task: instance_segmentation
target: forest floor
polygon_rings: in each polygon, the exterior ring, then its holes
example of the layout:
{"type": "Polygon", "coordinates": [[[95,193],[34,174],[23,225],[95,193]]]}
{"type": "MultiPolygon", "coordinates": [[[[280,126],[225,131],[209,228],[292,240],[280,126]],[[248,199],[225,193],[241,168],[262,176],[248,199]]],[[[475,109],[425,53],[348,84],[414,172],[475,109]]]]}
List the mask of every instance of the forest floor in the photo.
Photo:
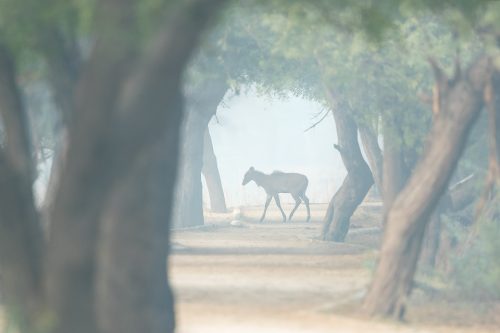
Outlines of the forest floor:
{"type": "MultiPolygon", "coordinates": [[[[261,224],[257,222],[263,207],[245,207],[238,222],[231,225],[233,214],[208,214],[206,226],[173,231],[173,254],[170,259],[172,285],[176,294],[178,333],[272,333],[369,332],[500,332],[500,303],[470,302],[457,297],[443,282],[431,287],[432,294],[416,288],[411,299],[405,323],[396,324],[391,322],[376,320],[369,321],[358,314],[358,308],[369,284],[381,236],[380,225],[381,206],[375,203],[365,203],[353,217],[351,230],[345,243],[332,243],[319,240],[322,218],[327,205],[312,205],[312,223],[304,223],[305,214],[303,206],[291,223],[281,224],[279,213],[270,207],[267,221],[261,224]]],[[[286,204],[285,211],[289,212],[291,207],[286,204]]]]}

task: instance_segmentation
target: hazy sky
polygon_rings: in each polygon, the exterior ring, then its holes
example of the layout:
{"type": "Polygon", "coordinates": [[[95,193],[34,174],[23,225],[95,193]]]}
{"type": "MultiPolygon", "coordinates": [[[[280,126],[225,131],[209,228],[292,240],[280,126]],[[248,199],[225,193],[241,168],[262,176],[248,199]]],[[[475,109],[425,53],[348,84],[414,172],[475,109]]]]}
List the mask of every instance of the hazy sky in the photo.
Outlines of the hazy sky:
{"type": "MultiPolygon", "coordinates": [[[[263,204],[265,200],[265,191],[252,183],[243,187],[241,183],[245,172],[252,166],[261,171],[269,173],[275,170],[304,173],[310,180],[307,194],[312,202],[328,202],[336,189],[340,186],[346,172],[338,152],[332,147],[336,140],[336,133],[333,118],[331,114],[317,126],[309,131],[303,132],[317,120],[312,118],[323,109],[320,105],[297,97],[291,97],[285,100],[260,97],[252,91],[229,97],[217,111],[219,123],[213,118],[209,126],[217,159],[228,206],[236,206],[254,204],[263,204]]],[[[294,202],[290,195],[282,194],[281,198],[283,202],[294,202]]]]}

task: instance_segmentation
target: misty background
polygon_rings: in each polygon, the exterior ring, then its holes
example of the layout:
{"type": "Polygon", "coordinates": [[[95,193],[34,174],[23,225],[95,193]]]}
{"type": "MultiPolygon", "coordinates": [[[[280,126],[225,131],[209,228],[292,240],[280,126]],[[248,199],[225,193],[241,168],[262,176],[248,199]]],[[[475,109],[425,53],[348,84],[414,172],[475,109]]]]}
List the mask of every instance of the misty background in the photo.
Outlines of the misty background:
{"type": "MultiPolygon", "coordinates": [[[[309,180],[308,195],[312,203],[324,203],[329,201],[332,195],[340,186],[346,173],[339,154],[333,147],[337,136],[333,118],[329,115],[315,127],[305,131],[320,119],[325,109],[318,103],[291,95],[282,98],[278,97],[260,96],[256,89],[243,89],[237,96],[229,92],[217,110],[217,117],[212,118],[209,127],[225,192],[228,207],[235,207],[243,205],[262,205],[265,200],[265,192],[252,182],[245,186],[241,185],[243,176],[250,166],[266,173],[276,170],[301,173],[307,176],[309,180]]],[[[209,200],[206,185],[203,179],[203,195],[204,205],[208,206],[209,200]]],[[[293,197],[283,193],[280,197],[283,203],[293,203],[293,197]]]]}

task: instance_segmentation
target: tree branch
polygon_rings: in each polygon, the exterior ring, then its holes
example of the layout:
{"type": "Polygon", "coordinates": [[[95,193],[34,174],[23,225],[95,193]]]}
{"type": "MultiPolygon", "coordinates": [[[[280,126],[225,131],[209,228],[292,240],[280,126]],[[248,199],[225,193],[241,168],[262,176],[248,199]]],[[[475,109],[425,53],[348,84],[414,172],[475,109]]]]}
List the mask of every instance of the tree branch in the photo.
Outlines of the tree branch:
{"type": "Polygon", "coordinates": [[[115,140],[121,143],[122,151],[116,153],[122,156],[116,158],[121,161],[140,149],[144,145],[155,139],[160,131],[165,128],[164,121],[168,113],[176,109],[180,110],[182,102],[179,98],[180,94],[179,88],[183,71],[203,31],[225,0],[192,0],[184,2],[172,12],[161,31],[128,80],[120,97],[117,109],[121,116],[115,130],[115,140]]]}
{"type": "Polygon", "coordinates": [[[303,131],[305,132],[309,132],[308,131],[314,128],[325,119],[328,115],[330,111],[328,110],[326,110],[326,111],[322,117],[311,126],[307,128],[307,129],[303,131]]]}

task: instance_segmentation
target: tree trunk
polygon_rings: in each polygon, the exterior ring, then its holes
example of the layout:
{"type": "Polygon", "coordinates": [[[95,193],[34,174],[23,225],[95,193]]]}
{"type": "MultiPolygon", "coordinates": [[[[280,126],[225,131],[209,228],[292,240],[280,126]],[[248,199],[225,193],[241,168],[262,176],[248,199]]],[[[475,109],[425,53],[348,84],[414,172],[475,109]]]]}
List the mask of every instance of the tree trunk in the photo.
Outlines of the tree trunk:
{"type": "Polygon", "coordinates": [[[4,141],[0,147],[0,255],[1,289],[6,302],[13,309],[18,311],[20,325],[22,330],[29,331],[34,329],[33,323],[39,318],[42,292],[41,288],[43,253],[43,239],[34,202],[32,189],[34,172],[34,164],[32,159],[28,120],[21,98],[21,94],[16,81],[15,65],[7,48],[0,44],[0,111],[5,134],[4,141]]]}
{"type": "Polygon", "coordinates": [[[446,187],[463,149],[469,132],[483,105],[483,90],[491,69],[489,59],[481,58],[465,73],[450,81],[441,74],[438,78],[441,88],[440,95],[444,98],[440,100],[441,110],[436,117],[429,135],[426,148],[411,177],[405,187],[396,198],[386,217],[386,226],[379,260],[370,289],[363,304],[364,311],[369,314],[400,319],[404,317],[407,301],[410,294],[426,226],[431,215],[446,187]]]}
{"type": "Polygon", "coordinates": [[[10,306],[18,316],[21,332],[84,333],[123,332],[130,312],[117,316],[119,304],[137,313],[139,330],[154,333],[173,331],[172,299],[165,274],[171,199],[178,157],[177,149],[182,107],[181,83],[184,69],[208,22],[224,1],[220,0],[193,0],[175,5],[165,23],[138,58],[136,39],[123,36],[134,36],[136,26],[136,7],[133,1],[102,0],[98,5],[96,25],[100,27],[91,55],[85,66],[73,100],[74,110],[68,130],[67,158],[62,168],[60,180],[49,215],[52,226],[46,253],[38,223],[31,189],[33,176],[28,129],[16,87],[13,65],[5,66],[4,50],[0,47],[0,95],[0,109],[6,130],[6,143],[0,149],[0,196],[6,200],[0,200],[0,263],[3,275],[0,281],[10,306]],[[117,276],[114,265],[107,271],[107,265],[115,259],[127,276],[117,276]],[[98,298],[96,285],[114,300],[98,298]],[[135,249],[135,256],[126,256],[117,252],[124,249],[135,249]],[[42,304],[40,311],[32,311],[33,303],[42,304]],[[110,220],[103,224],[103,213],[110,220]],[[115,321],[108,326],[107,316],[115,321]],[[130,284],[123,287],[122,280],[130,284]]]}
{"type": "Polygon", "coordinates": [[[373,185],[373,180],[371,172],[361,153],[358,141],[357,125],[348,112],[347,106],[343,106],[337,105],[338,101],[333,91],[327,89],[326,94],[333,111],[338,137],[338,144],[334,146],[340,153],[342,159],[347,171],[347,175],[342,185],[330,201],[328,209],[323,221],[323,229],[322,236],[324,240],[343,242],[349,229],[350,219],[355,210],[363,200],[371,186],[373,185]]]}
{"type": "Polygon", "coordinates": [[[365,125],[359,127],[359,132],[364,151],[366,154],[370,168],[371,170],[375,185],[380,195],[383,196],[383,157],[382,152],[379,145],[377,135],[372,129],[365,125]]]}
{"type": "Polygon", "coordinates": [[[391,115],[384,118],[384,133],[383,140],[384,144],[383,159],[383,195],[384,215],[386,215],[393,203],[393,202],[406,183],[409,174],[404,161],[404,152],[401,140],[402,134],[397,119],[397,115],[391,115]]]}
{"type": "Polygon", "coordinates": [[[203,148],[204,132],[208,124],[209,118],[195,112],[188,112],[182,127],[181,159],[179,176],[177,186],[177,195],[174,208],[175,209],[174,224],[177,227],[186,227],[202,225],[204,224],[201,172],[203,163],[203,148]]]}
{"type": "Polygon", "coordinates": [[[421,258],[420,262],[429,268],[434,268],[436,264],[437,256],[440,244],[442,226],[441,221],[441,215],[442,211],[439,206],[432,214],[429,222],[426,229],[425,234],[421,258]]]}
{"type": "Polygon", "coordinates": [[[77,21],[72,22],[68,22],[72,25],[67,27],[66,33],[61,32],[60,27],[55,25],[40,33],[38,47],[43,55],[48,68],[48,81],[52,89],[53,100],[59,112],[60,121],[56,127],[54,151],[50,172],[49,179],[43,198],[41,211],[44,228],[47,235],[49,226],[48,217],[48,213],[53,202],[58,185],[60,172],[66,159],[67,149],[67,131],[73,112],[74,92],[79,78],[82,65],[82,61],[76,35],[77,21]]]}
{"type": "MultiPolygon", "coordinates": [[[[174,332],[173,296],[168,281],[167,250],[169,246],[169,221],[177,164],[177,140],[168,140],[163,139],[139,161],[128,176],[118,184],[103,219],[103,225],[98,249],[97,308],[99,327],[103,333],[174,332]]],[[[173,118],[170,122],[169,134],[175,133],[178,129],[173,125],[179,123],[178,119],[173,118]]]]}
{"type": "MultiPolygon", "coordinates": [[[[135,59],[132,44],[135,40],[122,37],[133,34],[135,7],[132,2],[126,3],[111,0],[104,3],[98,14],[106,28],[96,44],[76,93],[75,112],[69,131],[68,157],[63,170],[51,215],[51,232],[46,283],[50,309],[57,316],[55,332],[91,333],[97,331],[95,279],[99,274],[96,264],[96,246],[99,239],[99,223],[112,195],[116,193],[113,186],[120,186],[120,180],[125,179],[125,185],[130,186],[135,180],[127,180],[138,162],[146,156],[150,146],[156,144],[167,126],[178,127],[181,119],[176,116],[181,108],[181,82],[183,71],[206,23],[223,1],[210,1],[204,0],[184,2],[178,5],[147,49],[139,59],[135,59]]],[[[163,307],[163,304],[154,304],[157,299],[148,294],[143,300],[142,306],[163,307]]],[[[167,142],[177,143],[177,131],[167,131],[167,142]]],[[[166,252],[156,246],[151,251],[155,259],[166,252]]],[[[177,162],[176,151],[167,151],[173,163],[177,162]]],[[[152,332],[169,331],[169,327],[165,327],[152,332]]],[[[126,298],[124,302],[134,302],[126,298]]]]}
{"type": "Polygon", "coordinates": [[[205,178],[206,183],[210,199],[211,211],[219,213],[225,213],[227,210],[223,188],[215,154],[213,148],[212,141],[208,127],[205,132],[204,140],[203,163],[203,167],[202,172],[205,178]]]}
{"type": "Polygon", "coordinates": [[[228,88],[227,83],[221,78],[215,82],[211,82],[196,89],[187,99],[187,113],[182,127],[181,144],[181,156],[179,178],[177,185],[176,196],[174,208],[174,225],[178,227],[186,227],[202,225],[204,224],[201,174],[203,165],[203,156],[205,132],[208,126],[209,121],[216,112],[218,106],[222,100],[228,88]]]}

